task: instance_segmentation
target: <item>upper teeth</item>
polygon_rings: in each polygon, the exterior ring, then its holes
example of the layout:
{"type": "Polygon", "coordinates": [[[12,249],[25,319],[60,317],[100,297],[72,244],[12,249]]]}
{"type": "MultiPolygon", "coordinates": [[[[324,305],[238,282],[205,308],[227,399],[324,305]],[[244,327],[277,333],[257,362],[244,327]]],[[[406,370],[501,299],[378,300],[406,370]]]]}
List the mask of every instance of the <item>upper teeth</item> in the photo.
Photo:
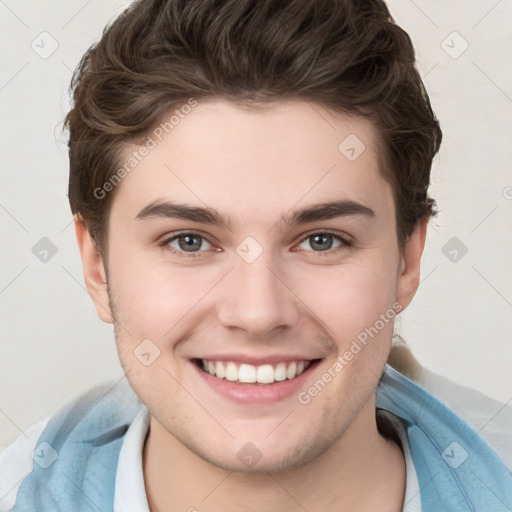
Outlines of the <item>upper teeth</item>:
{"type": "Polygon", "coordinates": [[[243,363],[238,365],[234,362],[209,361],[202,359],[201,362],[204,370],[214,376],[231,381],[238,381],[242,383],[259,383],[266,384],[293,378],[300,374],[309,366],[310,362],[306,361],[289,362],[289,363],[282,362],[275,365],[267,364],[259,366],[255,366],[243,363]]]}

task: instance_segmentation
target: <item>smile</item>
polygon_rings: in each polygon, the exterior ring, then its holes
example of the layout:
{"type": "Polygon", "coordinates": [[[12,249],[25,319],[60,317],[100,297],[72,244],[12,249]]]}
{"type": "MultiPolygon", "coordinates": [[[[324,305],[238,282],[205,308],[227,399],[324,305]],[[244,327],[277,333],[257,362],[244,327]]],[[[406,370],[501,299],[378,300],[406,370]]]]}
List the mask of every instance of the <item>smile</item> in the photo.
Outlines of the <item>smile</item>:
{"type": "Polygon", "coordinates": [[[244,363],[238,363],[231,361],[213,361],[202,359],[197,359],[196,363],[204,372],[221,379],[236,383],[248,383],[271,384],[289,379],[293,379],[301,374],[314,362],[310,360],[302,360],[287,362],[280,362],[276,364],[264,364],[256,366],[244,363]]]}
{"type": "Polygon", "coordinates": [[[205,358],[196,358],[190,359],[191,367],[210,391],[229,400],[242,404],[269,404],[276,403],[284,399],[295,396],[306,386],[316,368],[320,365],[323,359],[306,359],[302,356],[295,357],[288,355],[283,357],[276,354],[265,358],[250,356],[246,354],[239,354],[234,357],[230,355],[216,356],[212,355],[205,358]]]}

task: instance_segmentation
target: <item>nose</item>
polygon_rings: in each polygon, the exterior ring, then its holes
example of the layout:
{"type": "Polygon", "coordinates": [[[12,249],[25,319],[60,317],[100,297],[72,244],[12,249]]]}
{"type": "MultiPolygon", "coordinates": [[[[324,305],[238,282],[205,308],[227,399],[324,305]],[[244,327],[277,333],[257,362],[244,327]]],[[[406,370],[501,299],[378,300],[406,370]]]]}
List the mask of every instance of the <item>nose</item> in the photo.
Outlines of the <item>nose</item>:
{"type": "Polygon", "coordinates": [[[249,336],[260,337],[285,328],[293,326],[299,319],[299,302],[289,285],[282,267],[273,262],[271,256],[264,251],[255,261],[248,263],[240,258],[235,262],[235,266],[228,276],[219,302],[218,317],[221,324],[228,328],[242,330],[249,336]]]}

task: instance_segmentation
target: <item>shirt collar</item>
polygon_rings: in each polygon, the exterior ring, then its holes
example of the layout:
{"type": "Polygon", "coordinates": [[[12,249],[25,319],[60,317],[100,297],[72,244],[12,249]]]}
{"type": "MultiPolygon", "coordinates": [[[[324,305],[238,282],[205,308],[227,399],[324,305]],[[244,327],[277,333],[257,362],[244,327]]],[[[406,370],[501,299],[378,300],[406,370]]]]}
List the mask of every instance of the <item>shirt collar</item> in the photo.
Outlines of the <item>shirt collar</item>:
{"type": "Polygon", "coordinates": [[[120,452],[116,474],[114,504],[113,505],[114,512],[150,512],[146,495],[144,482],[142,456],[144,444],[149,430],[150,418],[150,414],[147,408],[143,405],[127,431],[120,452]]]}
{"type": "MultiPolygon", "coordinates": [[[[142,406],[139,412],[131,424],[126,434],[121,448],[116,475],[114,506],[114,512],[150,512],[145,489],[142,459],[143,448],[148,434],[150,421],[150,413],[146,407],[142,406]]],[[[406,466],[406,488],[403,512],[421,512],[421,502],[418,479],[413,461],[405,427],[400,419],[387,411],[387,416],[391,422],[401,442],[406,466]]]]}

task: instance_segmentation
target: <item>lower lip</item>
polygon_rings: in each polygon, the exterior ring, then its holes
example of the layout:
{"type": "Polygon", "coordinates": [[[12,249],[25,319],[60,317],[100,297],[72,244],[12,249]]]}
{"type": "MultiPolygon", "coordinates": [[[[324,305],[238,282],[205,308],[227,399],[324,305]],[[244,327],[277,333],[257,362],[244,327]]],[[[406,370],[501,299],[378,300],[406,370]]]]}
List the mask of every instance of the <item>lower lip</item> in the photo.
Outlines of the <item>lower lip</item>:
{"type": "Polygon", "coordinates": [[[303,373],[292,379],[287,379],[283,381],[277,381],[271,384],[245,383],[238,383],[215,377],[201,370],[194,361],[190,361],[192,365],[209,387],[218,393],[238,403],[252,403],[269,404],[277,402],[286,398],[294,394],[297,395],[311,372],[321,361],[316,359],[303,373]]]}

